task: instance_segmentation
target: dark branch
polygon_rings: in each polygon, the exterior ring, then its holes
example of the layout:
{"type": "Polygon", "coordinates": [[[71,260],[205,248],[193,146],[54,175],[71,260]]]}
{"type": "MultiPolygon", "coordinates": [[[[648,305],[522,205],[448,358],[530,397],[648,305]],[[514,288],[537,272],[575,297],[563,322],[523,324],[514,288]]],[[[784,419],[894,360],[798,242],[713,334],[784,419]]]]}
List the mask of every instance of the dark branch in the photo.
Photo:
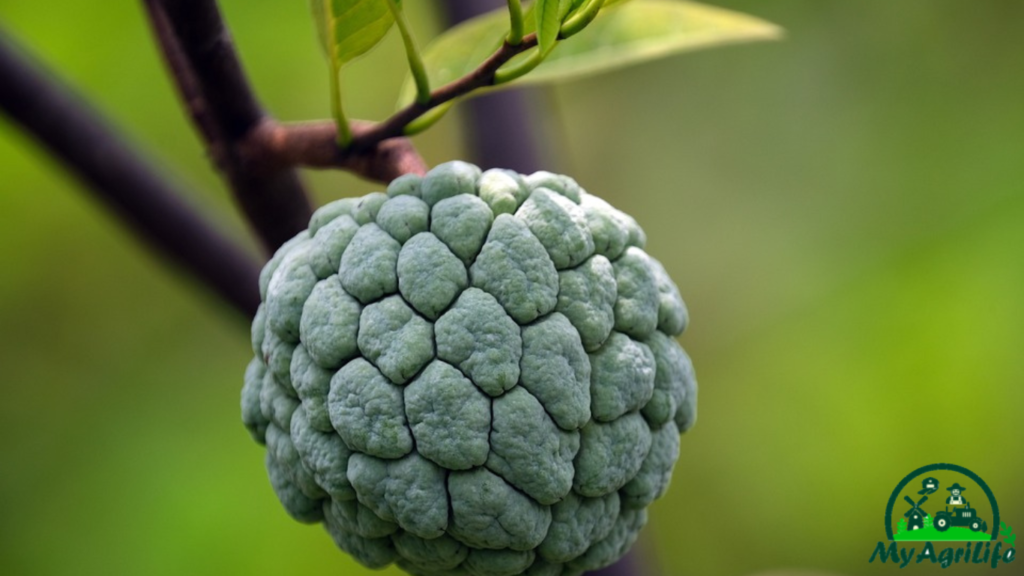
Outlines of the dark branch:
{"type": "Polygon", "coordinates": [[[530,93],[538,89],[519,89],[486,94],[462,104],[462,127],[470,160],[484,169],[495,168],[511,169],[521,173],[528,173],[551,167],[550,160],[544,161],[538,143],[539,135],[535,133],[530,106],[533,97],[530,93]]]}
{"type": "Polygon", "coordinates": [[[236,199],[268,251],[272,251],[307,225],[311,212],[311,207],[297,172],[289,165],[254,162],[239,150],[250,134],[268,118],[258,103],[246,79],[229,34],[214,0],[144,0],[157,39],[183,99],[219,168],[224,172],[236,199]]]}
{"type": "Polygon", "coordinates": [[[245,315],[251,317],[259,304],[258,283],[259,265],[183,202],[180,194],[135,153],[121,138],[67,88],[48,76],[16,49],[0,31],[0,109],[61,161],[104,204],[111,209],[148,243],[212,289],[245,315]]]}

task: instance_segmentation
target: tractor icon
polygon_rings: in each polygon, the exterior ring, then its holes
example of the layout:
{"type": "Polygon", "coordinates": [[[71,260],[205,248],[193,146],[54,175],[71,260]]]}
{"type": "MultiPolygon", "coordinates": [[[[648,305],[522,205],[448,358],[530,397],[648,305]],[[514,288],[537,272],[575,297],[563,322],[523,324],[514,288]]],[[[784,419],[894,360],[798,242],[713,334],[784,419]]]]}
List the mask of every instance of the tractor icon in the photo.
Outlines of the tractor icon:
{"type": "Polygon", "coordinates": [[[933,523],[934,527],[940,532],[944,532],[952,526],[965,527],[969,527],[973,532],[983,531],[987,531],[987,522],[977,517],[976,510],[971,507],[969,502],[962,508],[956,507],[951,511],[947,505],[946,511],[941,511],[936,514],[933,523]]]}

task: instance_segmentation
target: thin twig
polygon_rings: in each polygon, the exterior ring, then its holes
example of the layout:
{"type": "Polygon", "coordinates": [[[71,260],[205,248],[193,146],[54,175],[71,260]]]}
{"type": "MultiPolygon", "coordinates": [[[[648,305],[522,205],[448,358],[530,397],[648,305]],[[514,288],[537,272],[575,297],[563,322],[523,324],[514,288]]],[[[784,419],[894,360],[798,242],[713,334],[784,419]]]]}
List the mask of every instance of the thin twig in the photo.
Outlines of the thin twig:
{"type": "Polygon", "coordinates": [[[470,93],[475,90],[493,85],[496,71],[517,55],[537,45],[537,34],[529,34],[518,44],[513,46],[505,42],[489,57],[474,70],[462,77],[434,90],[426,103],[415,102],[406,106],[384,121],[373,126],[355,138],[351,146],[356,152],[370,148],[387,139],[402,136],[407,125],[435,107],[470,93]]]}
{"type": "Polygon", "coordinates": [[[272,251],[307,225],[312,209],[298,175],[292,166],[279,164],[271,165],[249,162],[247,157],[239,153],[239,145],[267,118],[252,92],[218,8],[214,0],[144,0],[156,37],[183,99],[219,168],[224,172],[234,195],[267,250],[272,251]]]}
{"type": "Polygon", "coordinates": [[[29,59],[0,30],[0,109],[57,158],[105,205],[113,211],[149,244],[210,288],[245,315],[251,318],[259,303],[258,283],[259,265],[247,254],[220,233],[181,199],[182,195],[146,162],[88,106],[29,59]]]}

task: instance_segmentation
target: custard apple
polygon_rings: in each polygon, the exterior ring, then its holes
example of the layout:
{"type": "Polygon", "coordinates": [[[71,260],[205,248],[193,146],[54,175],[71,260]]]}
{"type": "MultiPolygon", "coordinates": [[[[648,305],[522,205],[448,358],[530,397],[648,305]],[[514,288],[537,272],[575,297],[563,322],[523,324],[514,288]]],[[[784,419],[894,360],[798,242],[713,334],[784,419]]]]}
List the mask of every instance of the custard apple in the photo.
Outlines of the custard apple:
{"type": "Polygon", "coordinates": [[[629,550],[647,519],[646,508],[666,491],[679,450],[679,436],[696,422],[697,385],[690,360],[674,338],[687,327],[688,311],[663,266],[644,252],[645,234],[633,219],[586,192],[570,177],[543,172],[525,176],[506,170],[484,171],[464,162],[450,162],[420,176],[400,176],[383,192],[332,202],[315,211],[307,229],[281,247],[261,272],[261,304],[252,326],[254,358],[247,368],[241,402],[243,421],[255,439],[267,446],[266,465],[272,487],[290,515],[301,522],[322,522],[338,546],[369,568],[394,564],[419,576],[565,576],[609,566],[629,550]]]}

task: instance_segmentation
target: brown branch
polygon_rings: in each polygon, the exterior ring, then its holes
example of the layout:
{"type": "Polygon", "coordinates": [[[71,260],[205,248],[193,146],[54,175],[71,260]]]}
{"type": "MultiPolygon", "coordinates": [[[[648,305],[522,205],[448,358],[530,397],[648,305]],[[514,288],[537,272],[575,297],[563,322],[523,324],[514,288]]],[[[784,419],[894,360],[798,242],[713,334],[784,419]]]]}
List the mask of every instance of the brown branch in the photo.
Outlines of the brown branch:
{"type": "Polygon", "coordinates": [[[253,315],[259,303],[258,282],[259,264],[220,233],[181,199],[181,194],[166,181],[88,106],[24,55],[0,32],[0,109],[66,166],[106,207],[110,209],[147,243],[207,286],[248,317],[253,315]]]}
{"type": "Polygon", "coordinates": [[[291,165],[253,162],[249,156],[239,152],[250,133],[267,120],[250,87],[218,8],[214,0],[143,0],[153,29],[182,98],[209,149],[216,164],[225,175],[235,198],[268,251],[272,251],[307,225],[312,209],[298,175],[291,165]]]}
{"type": "MultiPolygon", "coordinates": [[[[242,148],[242,153],[254,162],[287,165],[301,165],[313,168],[342,168],[379,182],[388,182],[401,175],[408,173],[424,174],[428,168],[410,141],[405,138],[394,138],[380,143],[367,153],[345,152],[337,146],[337,128],[333,122],[318,122],[284,125],[271,121],[266,121],[251,133],[242,148]]],[[[370,123],[354,122],[352,126],[353,132],[357,137],[369,129],[370,123]]]]}

